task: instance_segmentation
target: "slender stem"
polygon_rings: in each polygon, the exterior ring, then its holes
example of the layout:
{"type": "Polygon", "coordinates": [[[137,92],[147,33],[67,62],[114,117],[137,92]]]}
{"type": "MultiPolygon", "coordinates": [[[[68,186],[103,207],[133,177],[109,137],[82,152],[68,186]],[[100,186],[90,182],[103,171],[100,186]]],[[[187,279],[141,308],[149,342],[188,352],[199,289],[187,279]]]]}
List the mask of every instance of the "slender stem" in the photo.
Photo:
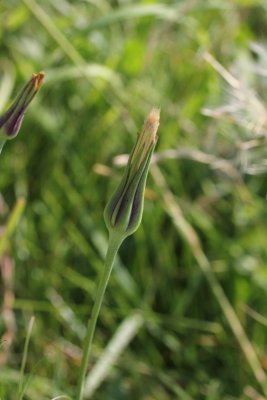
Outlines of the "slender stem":
{"type": "Polygon", "coordinates": [[[5,143],[6,143],[6,140],[2,140],[4,139],[0,140],[0,155],[1,153],[3,148],[5,143]]]}
{"type": "Polygon", "coordinates": [[[23,381],[26,363],[27,359],[29,344],[32,330],[35,319],[34,316],[32,316],[29,323],[27,334],[24,347],[22,361],[20,372],[19,388],[18,393],[18,398],[21,399],[23,398],[24,390],[26,386],[23,388],[23,381]]]}
{"type": "Polygon", "coordinates": [[[79,375],[78,390],[77,400],[83,400],[83,391],[84,381],[88,364],[94,333],[98,317],[107,285],[112,269],[115,257],[123,240],[120,234],[118,237],[116,234],[111,233],[110,235],[107,253],[106,255],[104,268],[101,274],[100,280],[98,286],[94,305],[93,306],[91,317],[88,322],[87,332],[85,338],[82,359],[79,375]]]}

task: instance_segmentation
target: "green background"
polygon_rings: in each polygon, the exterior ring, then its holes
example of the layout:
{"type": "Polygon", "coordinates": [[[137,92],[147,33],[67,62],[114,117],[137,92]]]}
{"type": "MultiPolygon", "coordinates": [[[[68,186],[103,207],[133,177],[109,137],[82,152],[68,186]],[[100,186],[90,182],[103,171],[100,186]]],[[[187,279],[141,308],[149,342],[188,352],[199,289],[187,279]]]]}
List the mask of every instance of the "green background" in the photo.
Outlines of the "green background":
{"type": "Polygon", "coordinates": [[[45,71],[46,77],[43,86],[30,107],[18,137],[6,144],[1,155],[0,191],[1,243],[1,292],[2,314],[0,320],[0,400],[18,399],[18,387],[26,383],[24,399],[48,400],[64,394],[74,398],[85,327],[93,304],[98,274],[103,267],[103,259],[107,246],[107,233],[103,219],[103,209],[123,173],[117,156],[129,153],[146,116],[154,105],[162,110],[156,156],[148,180],[142,224],[136,233],[124,242],[111,277],[97,327],[89,371],[94,381],[93,368],[106,354],[109,342],[123,323],[125,347],[121,339],[115,353],[115,361],[91,397],[97,400],[163,400],[167,399],[196,400],[264,399],[267,395],[266,382],[262,376],[267,367],[266,302],[267,283],[266,140],[266,62],[267,6],[265,0],[149,1],[118,0],[110,1],[76,0],[2,0],[0,4],[0,105],[3,112],[33,72],[45,71]],[[23,351],[33,317],[24,375],[20,375],[23,351]],[[137,317],[129,337],[125,329],[137,317]],[[13,277],[4,277],[4,271],[13,272],[13,277]],[[10,347],[5,335],[10,336],[10,347]]]}

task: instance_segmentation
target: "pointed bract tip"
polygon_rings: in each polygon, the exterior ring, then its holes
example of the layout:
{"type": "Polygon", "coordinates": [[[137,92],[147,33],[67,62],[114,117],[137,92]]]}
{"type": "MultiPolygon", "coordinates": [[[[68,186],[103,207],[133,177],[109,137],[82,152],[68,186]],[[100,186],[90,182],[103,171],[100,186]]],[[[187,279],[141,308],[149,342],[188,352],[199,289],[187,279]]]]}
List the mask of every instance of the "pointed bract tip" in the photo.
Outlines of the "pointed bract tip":
{"type": "Polygon", "coordinates": [[[38,91],[42,85],[45,75],[46,74],[42,71],[38,73],[33,73],[32,76],[32,80],[34,84],[35,90],[37,90],[38,91]]]}
{"type": "Polygon", "coordinates": [[[150,133],[153,140],[153,142],[155,142],[157,138],[156,134],[159,126],[160,120],[160,109],[156,108],[153,108],[148,115],[145,121],[144,126],[144,131],[148,131],[150,133]]]}

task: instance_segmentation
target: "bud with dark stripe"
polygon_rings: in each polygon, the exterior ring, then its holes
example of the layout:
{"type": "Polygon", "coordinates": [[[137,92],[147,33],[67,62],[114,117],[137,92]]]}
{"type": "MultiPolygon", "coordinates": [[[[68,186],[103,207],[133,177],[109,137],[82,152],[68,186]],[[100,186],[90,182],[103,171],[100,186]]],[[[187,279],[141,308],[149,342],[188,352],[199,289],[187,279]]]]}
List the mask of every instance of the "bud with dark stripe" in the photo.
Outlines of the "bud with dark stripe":
{"type": "Polygon", "coordinates": [[[140,224],[143,212],[144,194],[147,176],[151,158],[153,152],[157,141],[157,131],[159,124],[159,109],[153,109],[150,113],[145,121],[143,128],[137,139],[136,143],[130,155],[122,181],[105,208],[104,215],[105,222],[110,232],[118,234],[123,239],[135,232],[140,224]]]}
{"type": "Polygon", "coordinates": [[[29,105],[39,90],[42,84],[45,75],[42,71],[36,74],[33,74],[31,78],[25,85],[17,97],[15,101],[11,106],[0,118],[0,139],[2,147],[6,140],[13,139],[18,134],[26,111],[29,105]]]}

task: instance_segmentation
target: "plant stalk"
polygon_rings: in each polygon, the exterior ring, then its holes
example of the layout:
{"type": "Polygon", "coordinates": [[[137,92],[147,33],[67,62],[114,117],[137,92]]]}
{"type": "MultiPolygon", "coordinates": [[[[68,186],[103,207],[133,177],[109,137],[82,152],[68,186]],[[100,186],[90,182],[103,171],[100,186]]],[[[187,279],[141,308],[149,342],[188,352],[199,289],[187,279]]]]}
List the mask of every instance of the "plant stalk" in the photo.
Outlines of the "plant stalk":
{"type": "Polygon", "coordinates": [[[113,266],[115,257],[124,238],[122,236],[112,232],[111,231],[110,235],[108,247],[105,260],[104,268],[101,274],[100,279],[97,290],[95,301],[93,306],[91,318],[89,319],[88,324],[87,331],[84,343],[83,353],[79,375],[77,400],[83,400],[83,392],[84,382],[91,350],[96,324],[103,300],[105,292],[113,266]]]}

